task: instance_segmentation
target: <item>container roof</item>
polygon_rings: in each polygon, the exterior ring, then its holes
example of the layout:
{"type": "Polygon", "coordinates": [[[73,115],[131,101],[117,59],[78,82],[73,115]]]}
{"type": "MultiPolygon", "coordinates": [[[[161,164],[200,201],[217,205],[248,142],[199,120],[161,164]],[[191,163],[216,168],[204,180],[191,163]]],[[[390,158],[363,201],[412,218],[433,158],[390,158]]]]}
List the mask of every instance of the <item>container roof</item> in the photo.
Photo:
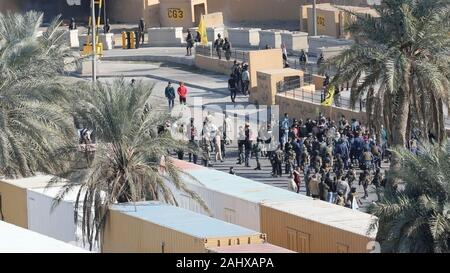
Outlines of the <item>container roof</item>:
{"type": "MultiPolygon", "coordinates": [[[[63,187],[61,186],[54,186],[46,188],[45,187],[37,188],[33,188],[27,190],[43,194],[52,198],[55,198],[61,191],[63,187]]],[[[71,202],[75,202],[77,197],[77,195],[81,186],[79,185],[75,185],[70,191],[66,193],[63,200],[66,201],[71,202]]],[[[84,200],[83,199],[83,193],[80,197],[80,201],[84,200]]]]}
{"type": "Polygon", "coordinates": [[[196,181],[186,175],[184,181],[187,183],[205,187],[214,191],[218,192],[244,200],[256,203],[271,202],[305,199],[311,199],[309,197],[258,182],[238,176],[233,175],[223,172],[174,159],[174,164],[181,169],[191,175],[199,181],[196,181]]]}
{"type": "Polygon", "coordinates": [[[255,244],[235,245],[231,246],[213,247],[209,247],[208,249],[214,252],[219,253],[296,253],[296,252],[277,246],[267,243],[263,243],[261,244],[255,244]]]}
{"type": "Polygon", "coordinates": [[[301,200],[283,202],[265,203],[264,206],[298,216],[306,219],[342,229],[362,236],[371,237],[376,237],[376,230],[369,232],[371,223],[378,218],[375,216],[365,213],[319,200],[309,199],[310,200],[305,199],[301,200]]]}
{"type": "MultiPolygon", "coordinates": [[[[32,188],[39,188],[46,187],[48,183],[54,176],[48,175],[40,175],[42,174],[31,177],[16,179],[0,179],[0,181],[6,182],[6,183],[17,186],[17,187],[29,189],[32,188]]],[[[65,184],[61,182],[54,185],[57,186],[57,184],[61,185],[65,184]]]]}
{"type": "Polygon", "coordinates": [[[189,211],[185,209],[157,202],[151,201],[149,202],[143,202],[113,205],[111,209],[125,214],[134,217],[190,235],[201,239],[226,237],[249,236],[257,235],[261,233],[232,224],[210,217],[189,211]]]}
{"type": "Polygon", "coordinates": [[[293,214],[309,220],[336,227],[364,236],[375,237],[376,230],[367,235],[370,225],[376,217],[370,214],[365,213],[311,198],[310,197],[275,187],[251,180],[212,169],[192,164],[174,160],[175,165],[187,172],[199,181],[196,181],[186,176],[184,180],[185,182],[205,187],[211,190],[227,195],[252,202],[264,204],[266,206],[293,214]]]}
{"type": "Polygon", "coordinates": [[[0,222],[0,253],[86,253],[90,252],[80,248],[46,236],[20,227],[1,221],[0,222]]]}

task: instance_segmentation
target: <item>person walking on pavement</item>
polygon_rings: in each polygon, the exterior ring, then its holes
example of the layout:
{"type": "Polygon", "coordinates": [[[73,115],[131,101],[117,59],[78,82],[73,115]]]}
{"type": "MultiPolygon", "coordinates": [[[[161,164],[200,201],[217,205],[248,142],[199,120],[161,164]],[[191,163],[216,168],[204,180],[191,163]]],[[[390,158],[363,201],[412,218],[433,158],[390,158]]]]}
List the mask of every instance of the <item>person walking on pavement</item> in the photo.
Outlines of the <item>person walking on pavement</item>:
{"type": "Polygon", "coordinates": [[[309,190],[312,198],[316,199],[320,198],[319,181],[318,177],[317,179],[317,174],[313,174],[309,182],[309,190]]]}
{"type": "Polygon", "coordinates": [[[276,170],[275,176],[277,176],[281,177],[282,175],[282,165],[284,157],[284,152],[283,152],[281,144],[280,144],[274,154],[275,156],[275,172],[276,170]]]}
{"type": "Polygon", "coordinates": [[[106,19],[106,22],[103,29],[105,34],[108,33],[110,33],[110,28],[111,30],[110,24],[110,20],[108,19],[110,18],[106,19]]]}
{"type": "Polygon", "coordinates": [[[243,67],[242,76],[242,91],[244,95],[248,95],[249,91],[250,79],[250,75],[248,70],[248,66],[246,63],[243,67]]]}
{"type": "Polygon", "coordinates": [[[205,135],[202,139],[202,145],[201,143],[202,153],[202,161],[204,166],[207,167],[212,167],[212,165],[210,163],[210,154],[211,150],[210,149],[210,145],[209,141],[205,135]]]}
{"type": "Polygon", "coordinates": [[[186,56],[191,56],[192,54],[192,48],[194,45],[194,40],[190,30],[187,31],[188,35],[187,33],[186,44],[186,48],[187,52],[186,56]]]}
{"type": "Polygon", "coordinates": [[[214,44],[214,48],[216,51],[218,58],[221,59],[222,55],[222,50],[224,42],[225,41],[221,38],[221,34],[218,34],[218,38],[215,40],[214,44]]]}
{"type": "Polygon", "coordinates": [[[139,22],[138,29],[139,37],[136,38],[138,38],[138,42],[140,41],[143,46],[144,42],[145,27],[145,23],[143,18],[141,18],[139,22]]]}
{"type": "Polygon", "coordinates": [[[259,159],[262,148],[262,142],[259,138],[256,143],[253,146],[253,151],[252,151],[255,156],[256,161],[257,165],[257,167],[253,170],[261,170],[261,165],[259,159]]]}
{"type": "Polygon", "coordinates": [[[240,165],[244,162],[244,154],[245,138],[245,134],[244,130],[242,126],[239,127],[238,140],[238,160],[237,164],[240,165]]]}
{"type": "Polygon", "coordinates": [[[177,92],[179,96],[180,105],[181,104],[187,105],[186,104],[186,99],[188,92],[188,91],[183,82],[180,82],[178,87],[177,92]]]}
{"type": "Polygon", "coordinates": [[[252,149],[252,132],[248,123],[246,123],[245,128],[245,150],[245,165],[246,167],[250,167],[249,161],[252,149]]]}
{"type": "Polygon", "coordinates": [[[167,87],[165,89],[165,95],[168,101],[169,106],[169,110],[170,110],[174,107],[175,91],[175,90],[171,84],[171,83],[169,80],[167,87]]]}
{"type": "Polygon", "coordinates": [[[293,174],[294,178],[293,178],[295,183],[297,187],[297,193],[299,193],[301,184],[301,182],[300,167],[298,166],[296,167],[295,168],[293,174]]]}
{"type": "Polygon", "coordinates": [[[69,30],[73,30],[77,29],[76,23],[74,18],[71,18],[69,25],[69,30]]]}
{"type": "Polygon", "coordinates": [[[216,163],[219,159],[222,163],[223,161],[222,153],[221,149],[223,140],[222,139],[222,134],[221,130],[217,130],[216,134],[214,138],[214,143],[215,159],[216,163]]]}
{"type": "Polygon", "coordinates": [[[228,40],[228,38],[225,38],[224,41],[222,48],[223,49],[225,53],[225,57],[227,61],[229,61],[231,57],[231,44],[228,40]]]}
{"type": "Polygon", "coordinates": [[[236,83],[235,74],[232,73],[228,81],[228,87],[230,91],[230,97],[232,102],[235,103],[235,100],[237,93],[236,83]]]}

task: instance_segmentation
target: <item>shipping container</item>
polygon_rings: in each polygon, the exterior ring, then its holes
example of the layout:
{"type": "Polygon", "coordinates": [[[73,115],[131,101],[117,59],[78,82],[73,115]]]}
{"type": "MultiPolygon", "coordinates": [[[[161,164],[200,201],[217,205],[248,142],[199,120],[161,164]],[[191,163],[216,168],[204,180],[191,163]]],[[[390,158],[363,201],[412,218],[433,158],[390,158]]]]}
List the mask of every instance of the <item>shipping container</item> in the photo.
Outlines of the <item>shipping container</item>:
{"type": "Polygon", "coordinates": [[[262,230],[268,234],[268,242],[302,253],[361,253],[370,251],[376,236],[376,230],[371,231],[370,226],[377,218],[372,215],[318,200],[308,199],[287,202],[269,203],[261,204],[261,222],[262,230]]]}
{"type": "Polygon", "coordinates": [[[0,222],[0,253],[89,253],[87,251],[77,247],[32,231],[1,221],[0,222]]]}
{"type": "Polygon", "coordinates": [[[177,207],[152,201],[136,203],[114,205],[110,209],[103,238],[102,252],[139,252],[162,253],[205,253],[209,247],[213,247],[233,245],[260,244],[265,243],[265,235],[255,231],[218,220],[214,218],[199,214],[177,207]]]}
{"type": "Polygon", "coordinates": [[[25,228],[28,228],[27,189],[46,187],[52,176],[42,175],[20,179],[6,179],[0,180],[0,220],[25,228]]]}
{"type": "MultiPolygon", "coordinates": [[[[52,176],[39,175],[39,176],[21,179],[7,180],[0,181],[0,216],[5,216],[1,218],[5,221],[51,237],[65,242],[69,242],[78,246],[83,247],[81,232],[81,226],[75,222],[75,205],[76,199],[80,186],[76,186],[66,193],[63,199],[54,207],[54,200],[63,188],[64,183],[56,183],[50,187],[46,187],[52,176]]],[[[83,196],[81,194],[78,212],[79,217],[81,217],[83,196]]],[[[99,249],[95,245],[94,250],[99,249]]]]}
{"type": "MultiPolygon", "coordinates": [[[[77,227],[74,217],[76,199],[80,186],[76,186],[70,190],[58,204],[58,205],[53,208],[54,204],[54,198],[59,194],[63,187],[57,186],[58,187],[40,188],[35,188],[27,189],[27,193],[28,229],[32,230],[51,237],[66,242],[71,242],[76,243],[81,241],[81,229],[77,227]]],[[[81,216],[82,209],[80,205],[79,212],[79,216],[81,216]]],[[[82,195],[80,197],[80,202],[83,202],[82,195]]]]}
{"type": "Polygon", "coordinates": [[[268,243],[264,243],[262,244],[240,245],[229,246],[213,247],[208,248],[208,252],[213,253],[296,253],[296,252],[268,243]]]}
{"type": "Polygon", "coordinates": [[[209,213],[202,208],[198,203],[186,194],[178,190],[170,183],[168,184],[179,204],[179,206],[196,212],[208,215],[221,220],[261,232],[260,219],[260,202],[273,202],[282,201],[297,200],[302,197],[295,193],[241,177],[178,160],[174,160],[174,164],[182,170],[194,178],[184,175],[183,180],[188,188],[198,194],[208,206],[209,213]]]}
{"type": "MultiPolygon", "coordinates": [[[[306,196],[226,173],[181,161],[174,160],[175,165],[192,177],[185,175],[183,179],[189,189],[195,191],[206,203],[210,211],[210,216],[267,234],[268,242],[297,252],[369,252],[367,244],[375,239],[376,230],[369,232],[369,227],[377,218],[369,214],[313,199],[306,196]]],[[[178,190],[174,186],[170,186],[181,207],[194,211],[207,214],[192,198],[178,190]]]]}

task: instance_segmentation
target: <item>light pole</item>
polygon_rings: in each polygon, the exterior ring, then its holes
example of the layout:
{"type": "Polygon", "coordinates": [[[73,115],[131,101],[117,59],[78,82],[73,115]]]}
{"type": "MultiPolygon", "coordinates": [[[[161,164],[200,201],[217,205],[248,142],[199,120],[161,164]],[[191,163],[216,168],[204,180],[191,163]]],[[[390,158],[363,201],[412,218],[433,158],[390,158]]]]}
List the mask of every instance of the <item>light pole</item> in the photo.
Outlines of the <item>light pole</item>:
{"type": "Polygon", "coordinates": [[[95,13],[95,0],[91,0],[92,16],[91,14],[92,22],[92,82],[95,83],[96,81],[96,65],[97,67],[96,60],[96,33],[95,28],[96,30],[95,13]]]}
{"type": "Polygon", "coordinates": [[[316,0],[313,0],[313,19],[314,17],[313,22],[313,36],[317,36],[317,15],[316,4],[316,0]]]}

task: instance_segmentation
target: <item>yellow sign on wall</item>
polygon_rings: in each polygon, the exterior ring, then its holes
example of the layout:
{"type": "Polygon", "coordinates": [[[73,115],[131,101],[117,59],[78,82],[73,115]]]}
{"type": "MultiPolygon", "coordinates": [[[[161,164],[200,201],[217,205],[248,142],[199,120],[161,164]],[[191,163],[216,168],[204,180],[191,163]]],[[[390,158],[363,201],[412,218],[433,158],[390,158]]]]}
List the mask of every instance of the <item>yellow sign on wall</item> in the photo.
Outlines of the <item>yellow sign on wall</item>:
{"type": "Polygon", "coordinates": [[[178,8],[168,8],[168,18],[174,20],[180,20],[184,19],[184,11],[182,9],[178,8]]]}
{"type": "Polygon", "coordinates": [[[318,30],[322,32],[323,31],[325,31],[326,25],[325,17],[318,15],[317,18],[317,24],[318,30]]]}

